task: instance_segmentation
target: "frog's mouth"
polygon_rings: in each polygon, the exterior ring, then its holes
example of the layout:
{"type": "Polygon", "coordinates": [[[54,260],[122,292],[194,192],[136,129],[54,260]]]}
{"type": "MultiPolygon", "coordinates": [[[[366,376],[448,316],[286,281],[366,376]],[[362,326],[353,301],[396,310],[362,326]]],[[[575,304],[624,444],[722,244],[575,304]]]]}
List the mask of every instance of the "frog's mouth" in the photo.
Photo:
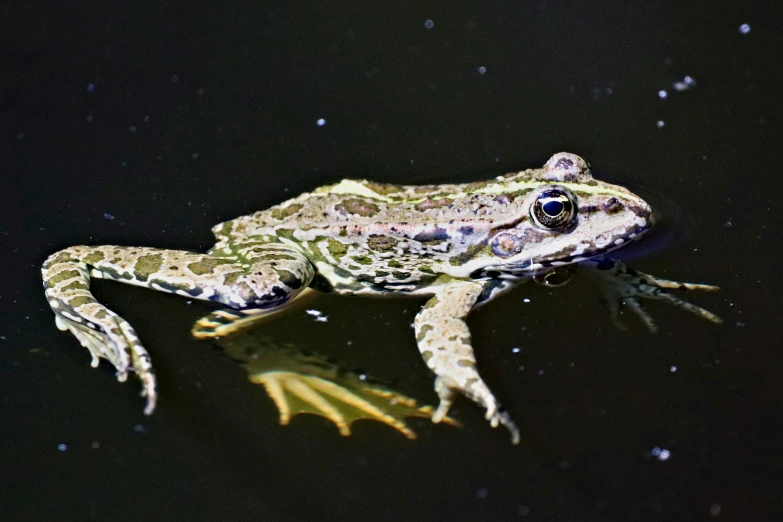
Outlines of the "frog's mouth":
{"type": "Polygon", "coordinates": [[[474,270],[469,277],[476,279],[489,278],[510,279],[520,279],[534,276],[538,273],[553,268],[579,263],[611,252],[619,249],[638,239],[651,229],[655,221],[651,219],[643,225],[638,225],[625,237],[616,239],[613,244],[603,247],[587,248],[579,253],[571,255],[565,255],[555,260],[542,260],[528,259],[497,265],[490,265],[474,270]]]}

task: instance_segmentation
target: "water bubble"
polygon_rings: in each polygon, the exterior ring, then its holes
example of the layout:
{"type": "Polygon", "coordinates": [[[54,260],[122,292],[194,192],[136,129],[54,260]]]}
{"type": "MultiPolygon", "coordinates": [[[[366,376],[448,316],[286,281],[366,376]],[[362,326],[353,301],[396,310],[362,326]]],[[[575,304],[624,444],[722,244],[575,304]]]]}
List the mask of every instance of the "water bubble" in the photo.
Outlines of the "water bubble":
{"type": "Polygon", "coordinates": [[[319,127],[323,127],[326,123],[326,120],[323,118],[321,118],[317,120],[317,124],[319,127]]]}
{"type": "Polygon", "coordinates": [[[654,457],[660,461],[664,461],[668,460],[671,456],[671,452],[667,449],[658,447],[653,447],[649,454],[654,457]]]}
{"type": "Polygon", "coordinates": [[[433,29],[434,25],[434,21],[430,19],[427,19],[424,24],[425,28],[429,30],[433,29]]]}
{"type": "Polygon", "coordinates": [[[738,30],[740,34],[747,34],[751,31],[751,27],[748,23],[744,23],[739,26],[738,30]]]}

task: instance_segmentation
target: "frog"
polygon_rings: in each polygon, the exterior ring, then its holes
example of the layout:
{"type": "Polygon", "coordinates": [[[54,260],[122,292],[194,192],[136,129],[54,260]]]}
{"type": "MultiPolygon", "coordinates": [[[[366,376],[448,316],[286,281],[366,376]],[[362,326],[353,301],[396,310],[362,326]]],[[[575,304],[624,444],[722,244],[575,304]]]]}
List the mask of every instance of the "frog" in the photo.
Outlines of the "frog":
{"type": "Polygon", "coordinates": [[[196,338],[224,338],[288,308],[311,291],[359,297],[409,297],[428,298],[413,320],[415,341],[424,362],[434,375],[434,389],[440,402],[430,418],[435,424],[445,420],[455,400],[462,395],[483,409],[491,427],[505,426],[514,444],[520,443],[520,429],[479,373],[467,319],[470,312],[528,281],[546,283],[575,265],[592,273],[599,282],[613,322],[620,326],[619,311],[624,304],[653,331],[656,327],[639,300],[662,300],[717,324],[720,317],[676,295],[669,290],[717,290],[716,286],[665,280],[635,270],[606,255],[641,238],[654,226],[655,214],[646,201],[623,186],[596,179],[587,161],[574,153],[559,152],[541,166],[470,183],[401,185],[350,178],[306,192],[273,207],[220,223],[212,228],[217,243],[205,253],[146,247],[118,246],[70,246],[51,255],[42,265],[44,292],[60,329],[71,332],[90,353],[94,368],[104,358],[115,368],[118,381],[125,381],[131,372],[139,379],[146,402],[144,414],[153,414],[158,398],[155,373],[151,358],[131,324],[96,300],[90,291],[90,277],[103,278],[221,305],[196,323],[191,331],[196,338]]]}

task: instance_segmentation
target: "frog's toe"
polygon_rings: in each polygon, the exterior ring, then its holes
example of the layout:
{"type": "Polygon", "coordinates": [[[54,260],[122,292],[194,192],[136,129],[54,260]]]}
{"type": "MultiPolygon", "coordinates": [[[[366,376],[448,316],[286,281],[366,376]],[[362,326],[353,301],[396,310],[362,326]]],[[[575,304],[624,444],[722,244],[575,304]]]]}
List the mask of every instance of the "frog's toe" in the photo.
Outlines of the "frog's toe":
{"type": "Polygon", "coordinates": [[[199,339],[216,338],[225,337],[250,326],[278,312],[278,308],[265,309],[255,308],[241,310],[229,309],[221,309],[213,311],[208,315],[199,319],[193,326],[191,332],[194,337],[199,339]]]}
{"type": "Polygon", "coordinates": [[[445,418],[446,418],[455,398],[458,394],[458,389],[452,386],[449,386],[444,378],[438,375],[435,380],[434,388],[439,397],[440,401],[438,407],[432,417],[432,423],[440,423],[445,418]]]}
{"type": "Polygon", "coordinates": [[[627,297],[625,300],[625,304],[639,317],[651,333],[657,333],[658,329],[654,321],[647,311],[646,311],[636,299],[632,297],[627,297]]]}
{"type": "Polygon", "coordinates": [[[517,445],[520,441],[520,432],[518,427],[511,418],[507,411],[498,408],[490,420],[490,423],[493,428],[501,425],[505,427],[509,430],[512,444],[517,445]]]}

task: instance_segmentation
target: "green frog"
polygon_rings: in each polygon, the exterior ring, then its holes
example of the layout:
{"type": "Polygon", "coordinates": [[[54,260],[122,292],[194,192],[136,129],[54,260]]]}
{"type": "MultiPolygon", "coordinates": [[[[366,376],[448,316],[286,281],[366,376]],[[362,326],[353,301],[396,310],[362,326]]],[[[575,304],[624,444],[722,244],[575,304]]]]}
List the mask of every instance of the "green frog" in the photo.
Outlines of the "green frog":
{"type": "Polygon", "coordinates": [[[716,290],[715,286],[667,281],[636,271],[604,255],[637,239],[654,225],[653,210],[643,199],[623,187],[594,179],[587,161],[571,153],[557,153],[541,168],[514,172],[488,180],[464,184],[398,185],[351,179],[315,189],[273,207],[216,225],[212,230],[218,242],[206,253],[128,246],[74,246],[55,253],[45,261],[42,271],[46,295],[60,329],[70,331],[91,354],[94,367],[102,357],[112,363],[121,382],[132,372],[141,380],[147,415],[152,413],[157,402],[156,381],[151,359],[130,324],[97,301],[89,290],[90,277],[105,278],[224,305],[198,321],[192,331],[199,338],[224,337],[280,310],[311,290],[354,296],[395,297],[430,297],[414,320],[416,342],[424,362],[434,374],[439,404],[431,418],[436,423],[445,419],[456,396],[464,395],[483,408],[492,427],[503,425],[510,431],[512,442],[519,443],[519,429],[479,374],[466,319],[469,312],[524,282],[532,279],[546,284],[570,265],[585,266],[600,282],[614,321],[623,302],[654,329],[652,320],[639,304],[639,299],[661,299],[718,324],[718,316],[669,293],[667,289],[716,290]]]}

